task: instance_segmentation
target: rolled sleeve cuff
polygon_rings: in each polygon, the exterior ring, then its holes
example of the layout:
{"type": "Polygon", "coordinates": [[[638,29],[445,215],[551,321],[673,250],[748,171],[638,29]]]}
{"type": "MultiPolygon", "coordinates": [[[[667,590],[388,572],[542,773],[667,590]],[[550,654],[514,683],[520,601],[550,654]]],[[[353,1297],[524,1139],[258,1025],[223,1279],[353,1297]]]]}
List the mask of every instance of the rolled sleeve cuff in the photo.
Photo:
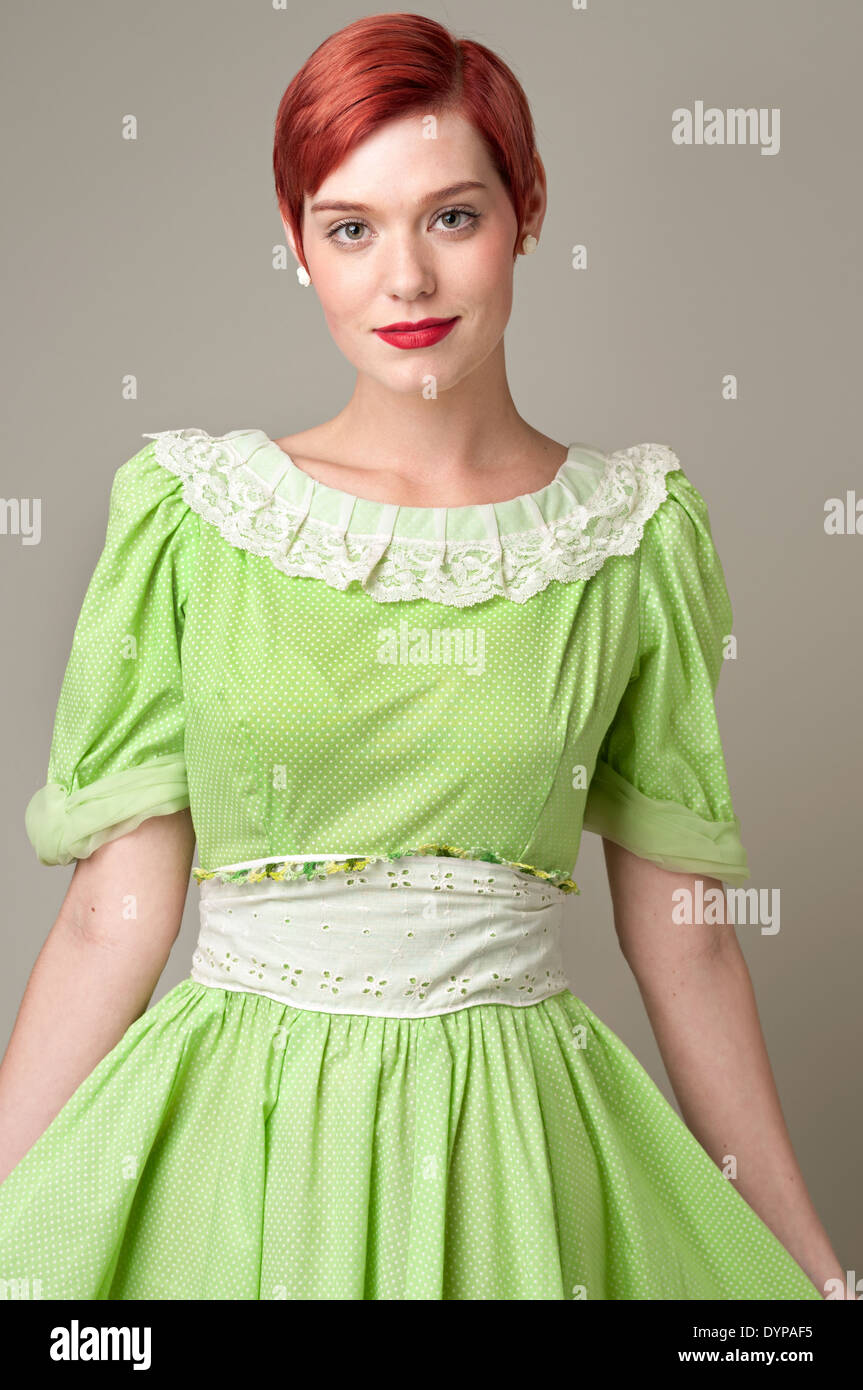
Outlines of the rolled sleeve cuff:
{"type": "Polygon", "coordinates": [[[741,842],[739,818],[724,822],[707,821],[679,803],[647,797],[604,762],[598,762],[589,788],[583,827],[662,867],[686,873],[707,875],[735,886],[750,878],[746,852],[741,842]]]}
{"type": "Polygon", "coordinates": [[[33,795],[25,811],[26,832],[40,862],[47,865],[67,865],[74,860],[88,858],[99,846],[136,829],[145,819],[187,808],[190,803],[186,766],[182,754],[166,754],[143,765],[106,776],[85,787],[69,792],[59,783],[49,782],[33,795]]]}

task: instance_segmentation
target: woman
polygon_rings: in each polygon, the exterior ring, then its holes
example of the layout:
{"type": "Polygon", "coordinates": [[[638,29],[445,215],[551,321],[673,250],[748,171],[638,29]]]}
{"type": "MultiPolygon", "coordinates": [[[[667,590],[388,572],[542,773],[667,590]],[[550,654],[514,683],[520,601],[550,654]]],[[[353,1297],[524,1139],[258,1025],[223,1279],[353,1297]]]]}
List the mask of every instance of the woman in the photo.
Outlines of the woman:
{"type": "Polygon", "coordinates": [[[322,44],[288,87],[277,114],[274,163],[280,208],[301,284],[314,284],[335,343],[358,371],[351,401],[328,423],[274,440],[261,429],[160,431],[115,473],[106,543],[82,607],[57,712],[47,783],[27,806],[27,830],[41,861],[78,864],[58,921],[36,965],[3,1067],[0,1275],[39,1279],[43,1299],[817,1299],[842,1269],[809,1199],[786,1132],[734,928],[676,921],[680,890],[717,894],[748,877],[712,701],[732,614],[703,499],[668,446],[644,444],[610,454],[546,437],[517,414],[507,383],[503,341],[517,256],[536,249],[546,208],[545,178],[524,93],[494,54],[414,14],[361,19],[322,44]],[[560,931],[578,929],[573,866],[583,825],[603,835],[617,930],[649,1011],[688,1129],[622,1042],[566,986],[560,931]],[[146,1009],[179,926],[197,837],[202,929],[190,977],[146,1009]]]}

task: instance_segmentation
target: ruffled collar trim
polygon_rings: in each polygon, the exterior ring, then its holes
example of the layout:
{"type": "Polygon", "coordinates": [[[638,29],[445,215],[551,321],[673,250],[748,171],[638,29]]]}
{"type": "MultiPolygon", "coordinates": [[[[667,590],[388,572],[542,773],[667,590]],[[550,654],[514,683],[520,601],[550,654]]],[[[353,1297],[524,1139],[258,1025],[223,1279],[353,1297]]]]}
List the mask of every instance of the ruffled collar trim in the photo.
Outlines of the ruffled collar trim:
{"type": "Polygon", "coordinates": [[[449,507],[411,507],[360,498],[312,479],[261,429],[236,430],[218,437],[195,427],[149,434],[157,461],[182,480],[184,500],[233,545],[267,557],[286,574],[317,578],[340,590],[355,581],[379,602],[424,598],[450,606],[471,606],[497,595],[522,603],[554,580],[569,582],[593,576],[609,555],[634,553],[640,541],[644,525],[667,495],[665,476],[682,465],[668,445],[647,443],[610,453],[573,443],[554,479],[540,490],[500,502],[449,507]]]}

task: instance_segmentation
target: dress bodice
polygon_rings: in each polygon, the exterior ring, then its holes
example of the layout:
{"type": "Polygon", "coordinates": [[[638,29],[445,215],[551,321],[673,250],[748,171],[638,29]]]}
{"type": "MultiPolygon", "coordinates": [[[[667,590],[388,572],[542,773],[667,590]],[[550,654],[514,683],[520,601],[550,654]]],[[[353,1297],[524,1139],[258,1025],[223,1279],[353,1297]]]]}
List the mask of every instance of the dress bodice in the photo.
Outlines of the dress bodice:
{"type": "Polygon", "coordinates": [[[114,475],[106,541],[84,598],[57,708],[47,781],[27,807],[27,831],[43,863],[69,863],[151,816],[190,806],[198,841],[197,878],[278,874],[287,864],[437,853],[515,865],[570,890],[583,828],[593,829],[656,862],[737,882],[747,877],[713,700],[733,616],[704,501],[668,447],[646,443],[611,454],[573,443],[554,480],[539,491],[498,503],[450,508],[399,507],[356,497],[311,479],[260,429],[213,437],[200,430],[160,431],[114,475]]]}

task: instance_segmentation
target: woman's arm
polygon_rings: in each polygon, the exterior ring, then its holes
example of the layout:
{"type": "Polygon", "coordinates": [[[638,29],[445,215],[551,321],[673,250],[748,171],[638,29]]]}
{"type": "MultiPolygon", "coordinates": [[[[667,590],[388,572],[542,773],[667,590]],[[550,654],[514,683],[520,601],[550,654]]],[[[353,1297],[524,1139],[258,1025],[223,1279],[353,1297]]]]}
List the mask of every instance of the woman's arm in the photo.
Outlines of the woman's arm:
{"type": "Polygon", "coordinates": [[[189,809],[147,819],[136,830],[103,845],[87,859],[78,861],[60,913],[34,964],[0,1070],[0,1182],[7,1176],[83,1081],[147,1007],[181,926],[196,841],[189,809]]]}
{"type": "MultiPolygon", "coordinates": [[[[760,1023],[752,983],[733,925],[679,924],[672,919],[674,890],[685,889],[694,895],[695,876],[664,869],[603,838],[616,929],[624,957],[634,973],[673,1089],[688,1127],[718,1166],[729,1153],[737,1160],[736,1188],[822,1292],[827,1279],[839,1279],[844,1288],[845,1274],[809,1196],[787,1130],[760,1023]]],[[[704,893],[723,886],[716,878],[703,877],[704,893]]]]}

